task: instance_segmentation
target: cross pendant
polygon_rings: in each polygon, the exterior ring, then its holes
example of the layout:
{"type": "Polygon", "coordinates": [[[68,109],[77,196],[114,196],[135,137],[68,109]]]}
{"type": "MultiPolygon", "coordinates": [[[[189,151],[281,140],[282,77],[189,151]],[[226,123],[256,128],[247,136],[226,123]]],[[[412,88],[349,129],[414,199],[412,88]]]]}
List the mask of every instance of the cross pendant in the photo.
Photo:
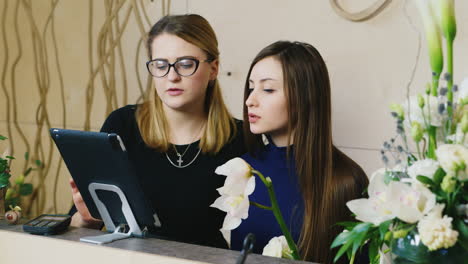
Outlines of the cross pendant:
{"type": "Polygon", "coordinates": [[[177,161],[179,166],[181,166],[183,162],[181,155],[178,155],[178,160],[177,161]]]}

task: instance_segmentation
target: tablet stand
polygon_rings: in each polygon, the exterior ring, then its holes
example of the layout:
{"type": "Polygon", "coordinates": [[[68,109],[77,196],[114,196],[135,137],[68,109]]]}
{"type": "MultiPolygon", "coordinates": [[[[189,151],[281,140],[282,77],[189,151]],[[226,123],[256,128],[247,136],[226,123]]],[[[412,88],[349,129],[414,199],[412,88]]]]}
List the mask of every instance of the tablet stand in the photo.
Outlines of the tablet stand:
{"type": "Polygon", "coordinates": [[[97,183],[90,183],[88,187],[90,193],[93,199],[105,225],[107,230],[114,233],[104,235],[84,237],[80,238],[80,241],[97,244],[101,244],[108,243],[118,240],[128,238],[132,236],[143,236],[143,233],[138,224],[126,198],[124,194],[120,188],[114,185],[105,184],[97,183]],[[122,226],[120,225],[117,227],[115,226],[105,205],[97,196],[96,190],[102,190],[114,192],[117,194],[122,202],[122,210],[127,223],[129,227],[129,231],[125,233],[122,226]]]}

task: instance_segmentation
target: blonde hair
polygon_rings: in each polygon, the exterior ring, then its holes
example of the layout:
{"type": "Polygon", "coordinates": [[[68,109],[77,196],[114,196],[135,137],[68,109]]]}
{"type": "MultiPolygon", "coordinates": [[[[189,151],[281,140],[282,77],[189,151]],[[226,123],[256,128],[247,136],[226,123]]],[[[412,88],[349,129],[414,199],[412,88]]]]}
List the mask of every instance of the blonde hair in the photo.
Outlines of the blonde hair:
{"type": "MultiPolygon", "coordinates": [[[[212,28],[206,19],[198,15],[190,14],[184,15],[166,16],[159,20],[152,28],[149,33],[147,45],[150,59],[152,52],[151,44],[158,35],[165,33],[174,35],[202,49],[206,54],[209,60],[215,60],[219,59],[219,54],[217,38],[212,28]]],[[[221,90],[217,79],[209,82],[205,98],[205,110],[208,120],[204,131],[200,141],[199,147],[203,153],[217,153],[236,133],[236,125],[223,100],[221,90]]],[[[142,104],[137,108],[136,117],[142,138],[147,145],[162,152],[166,152],[172,144],[169,141],[169,130],[166,117],[163,109],[162,102],[154,89],[150,89],[148,100],[142,104]]]]}

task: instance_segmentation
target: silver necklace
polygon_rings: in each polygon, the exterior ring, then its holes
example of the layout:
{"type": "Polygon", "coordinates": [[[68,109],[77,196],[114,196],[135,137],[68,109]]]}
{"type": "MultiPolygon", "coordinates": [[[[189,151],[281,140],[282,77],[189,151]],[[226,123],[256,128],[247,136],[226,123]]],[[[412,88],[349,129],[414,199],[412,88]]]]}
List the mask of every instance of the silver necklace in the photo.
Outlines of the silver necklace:
{"type": "Polygon", "coordinates": [[[183,168],[187,167],[193,163],[197,158],[201,151],[200,147],[199,149],[195,156],[190,162],[185,165],[181,165],[183,161],[182,162],[180,155],[179,157],[178,161],[177,159],[178,165],[173,162],[169,157],[166,151],[166,154],[165,152],[167,160],[171,163],[170,164],[177,168],[183,168]]]}
{"type": "Polygon", "coordinates": [[[175,149],[176,154],[178,157],[177,162],[180,167],[183,162],[182,158],[186,153],[187,151],[190,147],[192,143],[190,143],[182,154],[181,154],[178,152],[176,147],[174,146],[176,145],[173,145],[174,151],[175,149]]]}
{"type": "MultiPolygon", "coordinates": [[[[200,147],[199,149],[195,156],[188,164],[184,165],[182,165],[183,161],[182,158],[187,152],[190,147],[193,143],[194,142],[190,143],[182,154],[180,154],[177,150],[177,149],[174,144],[173,147],[178,157],[177,162],[178,163],[177,165],[171,160],[166,151],[166,157],[170,163],[172,165],[177,168],[183,168],[187,167],[193,163],[201,152],[201,151],[200,147]]],[[[204,126],[205,125],[202,125],[198,134],[199,135],[202,130],[204,126]]]]}

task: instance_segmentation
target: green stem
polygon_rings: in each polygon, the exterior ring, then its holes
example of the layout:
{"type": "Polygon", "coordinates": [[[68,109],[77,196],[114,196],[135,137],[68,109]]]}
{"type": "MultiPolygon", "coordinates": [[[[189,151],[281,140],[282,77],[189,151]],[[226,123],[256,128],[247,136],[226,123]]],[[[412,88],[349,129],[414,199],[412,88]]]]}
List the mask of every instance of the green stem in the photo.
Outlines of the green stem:
{"type": "Polygon", "coordinates": [[[262,204],[251,201],[250,200],[250,205],[252,205],[262,209],[269,210],[273,210],[272,207],[270,207],[263,205],[262,204]]]}
{"type": "Polygon", "coordinates": [[[446,133],[446,135],[451,135],[453,132],[452,126],[453,120],[453,39],[446,39],[447,57],[447,72],[449,75],[449,77],[447,81],[447,110],[448,118],[444,126],[444,130],[446,133]]]}
{"type": "Polygon", "coordinates": [[[416,142],[416,146],[418,154],[419,159],[422,160],[423,158],[421,154],[419,143],[420,142],[416,142]]]}
{"type": "Polygon", "coordinates": [[[446,39],[447,57],[447,71],[450,76],[450,77],[447,82],[447,103],[448,101],[447,109],[449,120],[448,119],[449,125],[449,134],[452,134],[451,126],[453,115],[453,40],[449,39],[446,39]]]}
{"type": "Polygon", "coordinates": [[[438,93],[437,91],[439,84],[440,73],[434,73],[433,76],[432,81],[432,85],[431,94],[432,96],[436,96],[437,98],[438,93]]]}
{"type": "Polygon", "coordinates": [[[295,260],[299,260],[300,258],[298,249],[286,225],[282,215],[277,201],[272,182],[270,178],[265,178],[261,172],[254,170],[251,171],[256,174],[257,174],[267,188],[268,192],[271,202],[272,206],[271,207],[274,215],[280,227],[280,228],[286,239],[289,247],[291,249],[292,253],[291,253],[295,260]]]}
{"type": "Polygon", "coordinates": [[[436,145],[436,127],[431,125],[428,130],[429,140],[428,144],[427,157],[435,160],[436,158],[435,151],[437,146],[436,145]]]}

